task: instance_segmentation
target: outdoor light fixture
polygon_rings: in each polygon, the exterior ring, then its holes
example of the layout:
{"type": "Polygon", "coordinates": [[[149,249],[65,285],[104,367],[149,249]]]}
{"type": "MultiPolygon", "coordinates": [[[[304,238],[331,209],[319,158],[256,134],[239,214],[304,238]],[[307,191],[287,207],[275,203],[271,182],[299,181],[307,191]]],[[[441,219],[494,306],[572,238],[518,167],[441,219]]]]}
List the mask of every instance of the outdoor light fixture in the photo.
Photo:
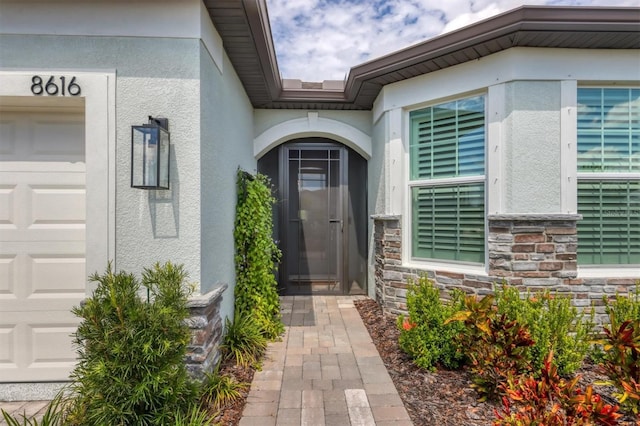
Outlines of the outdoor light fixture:
{"type": "Polygon", "coordinates": [[[168,119],[164,118],[154,118],[150,116],[148,124],[132,126],[131,147],[131,158],[132,162],[131,171],[131,187],[142,189],[169,189],[169,176],[170,134],[168,130],[168,119]]]}

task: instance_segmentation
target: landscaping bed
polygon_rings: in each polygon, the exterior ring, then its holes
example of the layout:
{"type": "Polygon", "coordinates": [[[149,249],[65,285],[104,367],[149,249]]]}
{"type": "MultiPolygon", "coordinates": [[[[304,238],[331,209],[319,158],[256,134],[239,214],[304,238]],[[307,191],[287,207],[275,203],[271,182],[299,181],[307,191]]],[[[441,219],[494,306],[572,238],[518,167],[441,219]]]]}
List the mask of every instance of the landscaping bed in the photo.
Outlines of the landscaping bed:
{"type": "MultiPolygon", "coordinates": [[[[414,425],[488,426],[492,425],[496,410],[500,411],[502,407],[499,402],[478,402],[479,395],[471,386],[471,375],[467,368],[448,370],[439,368],[432,372],[417,366],[409,356],[400,349],[398,341],[400,333],[394,315],[384,314],[378,303],[370,299],[353,301],[393,381],[414,425]]],[[[600,373],[597,366],[587,362],[576,373],[581,377],[579,385],[583,388],[591,384],[607,403],[616,404],[613,394],[615,388],[594,384],[607,378],[600,373]]],[[[214,419],[216,423],[227,426],[237,425],[240,421],[248,392],[248,388],[242,392],[242,397],[226,405],[214,419]]],[[[240,367],[228,361],[221,366],[221,374],[230,375],[240,382],[250,383],[255,370],[250,367],[240,367]]],[[[640,422],[628,415],[619,420],[617,424],[623,426],[640,425],[640,422]]]]}
{"type": "Polygon", "coordinates": [[[469,374],[463,370],[455,371],[439,370],[433,373],[417,367],[408,356],[399,348],[398,339],[400,334],[393,316],[384,314],[381,308],[374,300],[368,299],[354,302],[385,365],[414,424],[415,425],[467,425],[471,426],[490,425],[494,416],[493,411],[498,406],[488,403],[477,403],[478,396],[472,388],[469,374]]]}
{"type": "MultiPolygon", "coordinates": [[[[491,425],[494,418],[494,409],[501,410],[501,404],[489,402],[478,402],[478,395],[471,387],[471,376],[465,369],[450,371],[441,369],[431,372],[417,367],[398,345],[399,332],[395,317],[385,314],[375,301],[368,299],[354,302],[388,371],[415,426],[426,425],[476,426],[491,425]]],[[[581,385],[588,384],[605,378],[597,371],[596,365],[586,364],[577,373],[582,376],[581,385]]],[[[604,387],[595,387],[604,399],[613,402],[612,388],[604,387]]],[[[628,416],[619,421],[618,425],[640,425],[640,421],[635,420],[628,416]]]]}
{"type": "Polygon", "coordinates": [[[223,426],[233,426],[238,425],[242,417],[242,413],[249,393],[251,383],[256,369],[252,365],[244,366],[238,365],[232,359],[228,359],[220,364],[220,375],[232,377],[239,383],[246,383],[247,385],[245,389],[240,390],[241,397],[237,398],[223,406],[220,410],[213,407],[205,407],[211,416],[213,424],[223,426]]]}

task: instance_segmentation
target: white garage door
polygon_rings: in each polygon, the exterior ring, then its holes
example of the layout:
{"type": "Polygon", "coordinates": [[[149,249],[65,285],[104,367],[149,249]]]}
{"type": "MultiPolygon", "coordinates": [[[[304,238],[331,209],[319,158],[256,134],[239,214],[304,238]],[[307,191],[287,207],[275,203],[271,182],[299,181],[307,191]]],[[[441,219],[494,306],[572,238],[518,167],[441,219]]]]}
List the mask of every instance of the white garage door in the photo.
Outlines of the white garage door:
{"type": "Polygon", "coordinates": [[[0,111],[0,382],[49,381],[66,380],[74,365],[76,356],[71,335],[79,322],[69,310],[81,301],[85,294],[86,273],[85,268],[85,192],[84,117],[81,112],[37,111],[36,112],[0,111]]]}

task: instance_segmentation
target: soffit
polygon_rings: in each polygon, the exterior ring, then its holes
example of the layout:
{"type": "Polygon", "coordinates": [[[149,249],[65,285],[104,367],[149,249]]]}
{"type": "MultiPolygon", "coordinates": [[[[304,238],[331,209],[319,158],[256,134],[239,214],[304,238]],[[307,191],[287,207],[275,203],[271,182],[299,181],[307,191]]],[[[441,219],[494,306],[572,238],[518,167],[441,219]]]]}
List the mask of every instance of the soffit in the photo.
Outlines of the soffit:
{"type": "Polygon", "coordinates": [[[370,110],[383,85],[415,77],[476,59],[514,47],[536,47],[598,49],[640,49],[640,8],[555,7],[539,6],[524,6],[455,31],[440,36],[351,68],[342,90],[315,88],[319,85],[304,84],[306,88],[292,89],[284,88],[277,65],[265,0],[205,0],[204,3],[222,39],[226,51],[254,107],[273,109],[360,110],[370,110]]]}

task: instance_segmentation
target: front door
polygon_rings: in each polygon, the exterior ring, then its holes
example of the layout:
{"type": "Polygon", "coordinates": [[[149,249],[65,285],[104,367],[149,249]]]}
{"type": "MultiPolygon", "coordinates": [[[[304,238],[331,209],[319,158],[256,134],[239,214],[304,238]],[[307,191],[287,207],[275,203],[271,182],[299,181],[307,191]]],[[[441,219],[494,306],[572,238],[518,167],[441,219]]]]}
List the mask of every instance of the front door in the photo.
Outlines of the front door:
{"type": "Polygon", "coordinates": [[[327,293],[344,293],[344,260],[343,249],[344,245],[345,169],[347,151],[343,147],[336,145],[323,146],[318,144],[295,144],[284,147],[284,191],[284,221],[285,246],[282,272],[285,280],[286,292],[292,294],[327,293]]]}

